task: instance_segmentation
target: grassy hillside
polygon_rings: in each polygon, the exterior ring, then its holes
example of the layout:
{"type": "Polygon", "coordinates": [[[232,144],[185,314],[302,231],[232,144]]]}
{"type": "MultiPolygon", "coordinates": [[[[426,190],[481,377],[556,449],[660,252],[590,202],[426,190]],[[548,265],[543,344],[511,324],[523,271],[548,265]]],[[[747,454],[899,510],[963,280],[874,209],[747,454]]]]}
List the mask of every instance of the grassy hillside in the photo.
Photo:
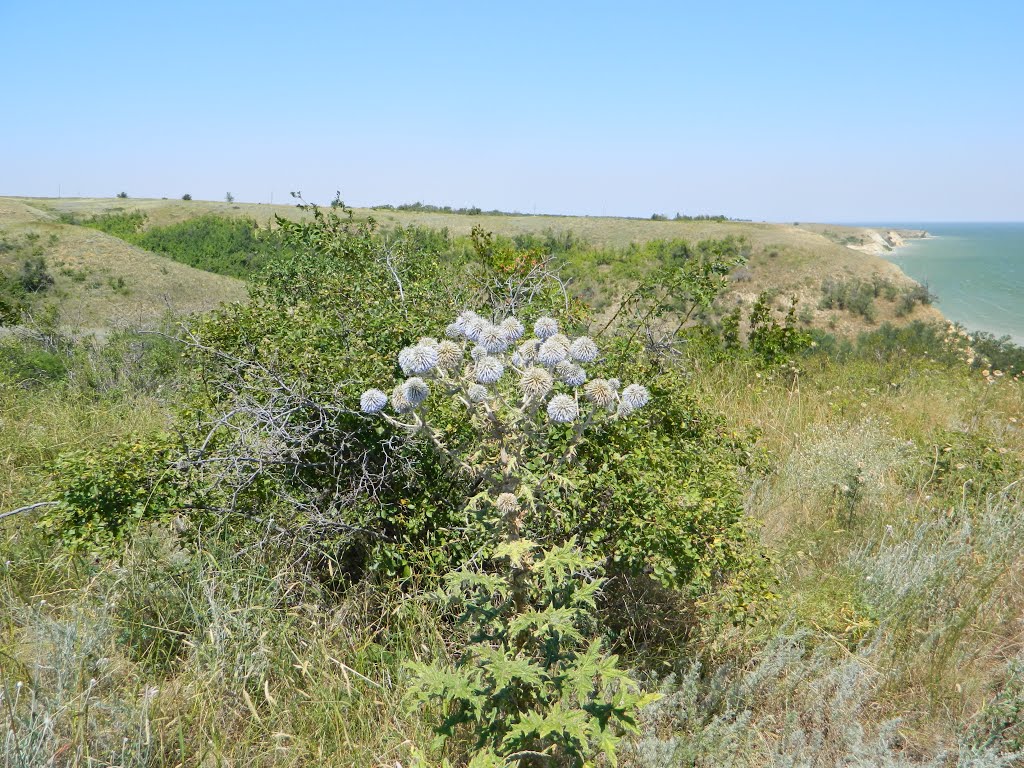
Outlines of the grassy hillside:
{"type": "MultiPolygon", "coordinates": [[[[530,336],[551,312],[565,335],[585,334],[638,281],[662,279],[686,261],[729,264],[739,235],[755,250],[747,273],[734,273],[721,304],[797,279],[811,295],[830,253],[866,284],[885,263],[803,226],[384,213],[403,226],[445,223],[462,233],[478,222],[514,238],[527,223],[594,238],[585,248],[559,237],[558,260],[590,307],[566,303],[557,284],[537,274],[536,236],[489,250],[434,236],[367,233],[356,225],[311,224],[300,210],[279,209],[310,228],[281,228],[283,238],[322,245],[254,276],[247,301],[195,316],[182,339],[109,329],[100,342],[74,325],[0,339],[0,765],[201,768],[211,765],[466,768],[478,744],[525,713],[559,726],[525,743],[560,757],[510,766],[573,765],[572,749],[608,766],[590,735],[567,741],[558,734],[637,713],[636,730],[619,734],[618,764],[627,768],[822,766],[857,768],[1017,768],[1024,742],[1024,350],[982,344],[943,325],[879,326],[842,309],[850,328],[874,328],[853,342],[809,335],[770,314],[748,333],[699,323],[658,344],[645,332],[680,308],[675,304],[630,312],[575,353],[582,372],[478,330],[504,368],[495,384],[467,363],[477,342],[449,324],[459,309],[502,301],[521,279],[530,298],[515,309],[530,336]],[[443,746],[435,740],[449,698],[468,693],[494,718],[475,722],[471,707],[443,746]],[[413,417],[393,390],[400,366],[431,391],[413,417]],[[428,337],[456,338],[457,359],[443,375],[427,365],[442,346],[428,337]],[[477,615],[438,588],[483,584],[477,615]],[[362,403],[371,386],[391,393],[392,405],[374,417],[362,403]],[[610,401],[613,377],[648,389],[610,401]],[[620,673],[659,697],[637,705],[620,673]],[[556,554],[520,556],[530,536],[556,554]],[[532,405],[529,387],[554,387],[555,396],[532,405]],[[586,420],[559,421],[575,409],[592,408],[586,420]],[[416,700],[425,683],[447,693],[416,700]],[[712,239],[687,251],[678,238],[712,239]],[[543,677],[546,697],[527,694],[543,677]]],[[[264,219],[269,208],[176,201],[3,201],[7,232],[34,232],[57,281],[41,302],[76,301],[89,323],[150,323],[162,308],[152,295],[121,294],[115,278],[166,279],[170,306],[186,312],[242,295],[242,283],[147,253],[94,229],[54,220],[141,209],[156,229],[214,212],[264,219]],[[109,291],[74,277],[70,263],[113,279],[109,291]],[[133,315],[117,302],[143,298],[133,315]]],[[[690,292],[706,288],[698,272],[678,284],[690,292]]]]}
{"type": "MultiPolygon", "coordinates": [[[[13,240],[37,233],[47,267],[54,280],[53,286],[40,296],[40,305],[57,307],[64,323],[87,329],[133,326],[151,322],[167,313],[187,313],[208,310],[225,301],[243,300],[246,294],[243,282],[194,269],[132,246],[120,239],[92,229],[61,223],[52,211],[10,198],[0,198],[0,230],[13,240]]],[[[0,252],[0,268],[14,272],[20,266],[0,252]]]]}
{"type": "MultiPolygon", "coordinates": [[[[780,308],[794,296],[798,299],[804,324],[848,336],[886,322],[935,321],[942,317],[934,307],[918,305],[905,315],[898,313],[894,301],[877,301],[874,321],[869,322],[861,315],[836,308],[821,308],[822,286],[826,280],[855,282],[887,281],[903,293],[918,285],[891,263],[873,253],[849,248],[873,244],[877,234],[867,229],[823,225],[701,221],[659,221],[606,217],[473,215],[356,209],[357,218],[373,217],[383,226],[422,227],[447,230],[452,236],[466,236],[475,226],[511,238],[549,233],[557,238],[570,234],[594,249],[619,252],[601,263],[588,264],[584,254],[575,273],[579,291],[606,308],[650,266],[623,252],[632,246],[658,240],[717,240],[729,237],[743,238],[750,246],[749,262],[736,273],[733,287],[721,302],[723,307],[739,305],[749,308],[761,291],[777,293],[780,308]]],[[[208,214],[250,218],[263,226],[271,224],[275,216],[300,221],[309,216],[294,206],[197,201],[137,199],[66,199],[28,200],[54,214],[69,214],[83,218],[114,212],[139,210],[147,216],[146,227],[163,227],[208,214]]]]}

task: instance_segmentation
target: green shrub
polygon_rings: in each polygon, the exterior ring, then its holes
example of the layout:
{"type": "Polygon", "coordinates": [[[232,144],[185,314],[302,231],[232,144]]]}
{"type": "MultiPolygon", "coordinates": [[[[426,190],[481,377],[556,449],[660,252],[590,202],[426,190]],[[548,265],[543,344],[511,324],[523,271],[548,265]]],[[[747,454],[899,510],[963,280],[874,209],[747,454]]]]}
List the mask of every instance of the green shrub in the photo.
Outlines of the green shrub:
{"type": "Polygon", "coordinates": [[[877,316],[877,311],[874,303],[880,289],[880,284],[858,279],[840,280],[829,278],[822,282],[822,297],[818,306],[823,309],[836,309],[845,310],[862,317],[869,322],[874,322],[877,316]]]}
{"type": "Polygon", "coordinates": [[[262,269],[283,250],[280,236],[274,232],[261,230],[252,219],[227,217],[210,214],[162,227],[152,227],[132,238],[131,242],[143,248],[169,257],[187,265],[219,274],[246,279],[262,269]]]}
{"type": "Polygon", "coordinates": [[[750,312],[748,342],[750,350],[763,366],[772,367],[791,361],[809,347],[812,340],[810,334],[797,328],[796,312],[797,300],[793,298],[782,325],[773,316],[768,294],[762,293],[758,297],[750,312]]]}
{"type": "Polygon", "coordinates": [[[167,435],[110,444],[106,446],[62,454],[52,465],[52,475],[58,504],[48,509],[38,520],[40,529],[74,549],[102,550],[118,543],[142,521],[163,519],[175,509],[180,490],[174,469],[169,460],[172,454],[172,441],[167,435]]]}
{"type": "Polygon", "coordinates": [[[54,284],[54,279],[47,269],[46,260],[41,256],[34,256],[24,260],[21,266],[18,281],[24,293],[39,293],[45,291],[54,284]]]}
{"type": "Polygon", "coordinates": [[[137,210],[130,212],[116,211],[96,215],[84,220],[79,220],[72,216],[70,223],[74,223],[101,231],[133,243],[133,237],[139,233],[145,225],[148,216],[141,211],[137,210]]]}

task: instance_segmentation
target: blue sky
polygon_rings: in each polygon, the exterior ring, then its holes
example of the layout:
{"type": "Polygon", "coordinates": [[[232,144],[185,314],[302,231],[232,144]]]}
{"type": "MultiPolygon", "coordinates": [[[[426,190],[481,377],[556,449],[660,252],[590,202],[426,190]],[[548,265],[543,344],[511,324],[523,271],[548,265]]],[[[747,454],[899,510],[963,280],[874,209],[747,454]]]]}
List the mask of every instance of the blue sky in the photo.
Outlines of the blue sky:
{"type": "Polygon", "coordinates": [[[466,3],[62,2],[0,0],[5,114],[0,120],[0,195],[111,196],[222,198],[230,190],[238,200],[281,203],[292,189],[323,203],[339,188],[349,204],[422,202],[537,212],[649,216],[653,212],[713,213],[777,221],[1023,220],[1024,205],[1024,2],[707,3],[466,3]]]}

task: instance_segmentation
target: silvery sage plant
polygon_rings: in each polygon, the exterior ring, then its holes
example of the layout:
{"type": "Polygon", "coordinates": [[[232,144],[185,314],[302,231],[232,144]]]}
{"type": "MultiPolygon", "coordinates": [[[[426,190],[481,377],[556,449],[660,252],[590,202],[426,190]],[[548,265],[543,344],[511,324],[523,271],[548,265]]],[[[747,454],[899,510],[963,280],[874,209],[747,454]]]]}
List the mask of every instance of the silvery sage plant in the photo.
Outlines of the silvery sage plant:
{"type": "Polygon", "coordinates": [[[517,539],[526,509],[534,505],[534,487],[543,477],[527,469],[523,460],[530,448],[543,451],[552,425],[571,427],[570,440],[560,456],[547,455],[547,469],[553,473],[561,462],[572,461],[579,441],[588,427],[604,421],[628,418],[650,401],[649,390],[639,383],[623,385],[616,379],[590,378],[585,367],[599,359],[599,348],[588,335],[572,339],[562,333],[555,318],[545,316],[535,320],[532,336],[515,316],[494,322],[472,311],[464,311],[446,328],[443,341],[428,337],[398,352],[398,364],[407,378],[394,386],[390,393],[374,388],[361,393],[360,411],[380,417],[412,433],[421,432],[471,476],[483,478],[485,490],[471,501],[471,508],[486,505],[499,513],[505,537],[517,539]],[[479,433],[485,450],[460,453],[451,449],[438,429],[428,423],[431,399],[448,396],[461,403],[479,433]]]}

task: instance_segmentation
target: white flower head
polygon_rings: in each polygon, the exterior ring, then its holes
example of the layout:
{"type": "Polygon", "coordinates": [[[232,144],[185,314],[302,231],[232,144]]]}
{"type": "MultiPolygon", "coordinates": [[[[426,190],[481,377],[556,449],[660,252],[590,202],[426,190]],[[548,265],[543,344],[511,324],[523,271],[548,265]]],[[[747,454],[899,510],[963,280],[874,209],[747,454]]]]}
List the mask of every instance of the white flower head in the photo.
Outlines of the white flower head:
{"type": "Polygon", "coordinates": [[[556,319],[546,316],[539,317],[534,325],[534,333],[540,340],[545,340],[558,333],[558,325],[556,319]]]}
{"type": "Polygon", "coordinates": [[[476,381],[481,384],[493,384],[500,380],[504,372],[504,366],[499,358],[492,356],[486,356],[476,361],[474,372],[476,381]]]}
{"type": "Polygon", "coordinates": [[[438,360],[438,351],[435,347],[419,344],[415,346],[405,348],[399,355],[399,361],[400,365],[406,373],[417,374],[425,373],[436,367],[438,360]],[[403,363],[403,353],[405,354],[403,363]]]}
{"type": "Polygon", "coordinates": [[[515,342],[523,336],[525,329],[523,325],[517,318],[511,316],[502,321],[500,327],[504,330],[507,339],[509,343],[515,342]]]}
{"type": "Polygon", "coordinates": [[[650,394],[645,386],[638,384],[629,384],[622,392],[620,401],[627,404],[632,411],[641,408],[647,404],[650,399],[650,394]]]}
{"type": "Polygon", "coordinates": [[[372,388],[362,393],[360,400],[360,410],[365,413],[370,414],[374,414],[379,412],[387,405],[388,399],[387,394],[378,389],[372,388]]]}
{"type": "Polygon", "coordinates": [[[464,324],[460,326],[459,322],[453,322],[446,327],[445,332],[445,336],[450,339],[456,339],[464,337],[464,324]]]}
{"type": "Polygon", "coordinates": [[[465,334],[468,339],[475,342],[479,342],[482,332],[488,323],[482,318],[476,316],[472,319],[467,321],[465,334]]]}
{"type": "Polygon", "coordinates": [[[554,383],[552,375],[546,370],[542,368],[534,366],[527,369],[520,380],[520,387],[525,397],[532,399],[540,398],[546,395],[550,390],[554,383]]]}
{"type": "Polygon", "coordinates": [[[620,380],[616,378],[608,379],[608,384],[617,392],[621,385],[620,380]]]}
{"type": "Polygon", "coordinates": [[[488,351],[483,345],[477,344],[471,349],[470,354],[471,358],[475,361],[477,361],[488,355],[488,351]]]}
{"type": "Polygon", "coordinates": [[[488,353],[493,354],[504,352],[508,345],[508,341],[506,333],[502,327],[491,324],[487,324],[481,331],[479,338],[480,344],[485,347],[488,353]]]}
{"type": "Polygon", "coordinates": [[[518,351],[512,353],[510,357],[510,361],[512,365],[518,368],[524,366],[526,362],[523,358],[518,351]]]}
{"type": "Polygon", "coordinates": [[[518,497],[512,493],[505,492],[500,494],[496,501],[496,506],[499,512],[506,515],[512,515],[520,509],[520,503],[518,497]]]}
{"type": "Polygon", "coordinates": [[[473,403],[477,403],[485,401],[488,398],[489,394],[488,390],[483,386],[479,384],[473,384],[468,387],[467,392],[468,399],[473,403]]]}
{"type": "Polygon", "coordinates": [[[390,399],[392,408],[399,414],[406,414],[413,410],[414,406],[408,400],[405,394],[404,388],[404,384],[397,384],[393,390],[390,399]]]}
{"type": "Polygon", "coordinates": [[[420,377],[411,377],[403,385],[403,394],[411,406],[416,407],[420,405],[429,395],[430,390],[427,384],[420,377]]]}
{"type": "Polygon", "coordinates": [[[468,310],[459,314],[452,325],[456,327],[460,335],[467,336],[467,332],[471,324],[476,322],[479,320],[479,316],[473,311],[468,310]]]}
{"type": "Polygon", "coordinates": [[[620,418],[628,418],[635,410],[626,400],[620,400],[615,414],[620,418]]]}
{"type": "Polygon", "coordinates": [[[580,366],[567,360],[556,365],[555,370],[560,380],[572,387],[577,387],[581,386],[586,382],[587,378],[585,370],[580,366]]]}
{"type": "Polygon", "coordinates": [[[616,388],[612,386],[608,380],[602,379],[595,379],[586,383],[583,390],[585,397],[596,405],[603,408],[609,408],[614,404],[616,395],[616,388]]]}
{"type": "Polygon", "coordinates": [[[589,363],[596,359],[598,352],[598,348],[592,339],[587,336],[581,336],[571,343],[569,353],[573,360],[583,363],[589,363]]]}
{"type": "Polygon", "coordinates": [[[578,417],[579,413],[578,405],[574,397],[564,394],[556,394],[549,402],[547,408],[547,413],[550,420],[556,423],[569,423],[573,421],[578,417]]]}
{"type": "Polygon", "coordinates": [[[536,339],[531,338],[523,342],[519,347],[517,351],[525,362],[532,362],[535,358],[541,342],[536,339]]]}
{"type": "Polygon", "coordinates": [[[448,370],[456,368],[463,362],[463,348],[458,344],[449,340],[445,340],[440,342],[437,348],[438,356],[438,367],[448,370]]]}
{"type": "Polygon", "coordinates": [[[571,346],[571,342],[569,338],[563,334],[557,333],[547,339],[548,342],[552,344],[556,344],[564,348],[567,355],[571,346]]]}
{"type": "Polygon", "coordinates": [[[536,358],[539,363],[551,367],[566,359],[567,353],[567,348],[550,338],[541,344],[537,352],[536,358]]]}
{"type": "Polygon", "coordinates": [[[400,350],[398,354],[398,362],[400,367],[404,374],[408,375],[412,373],[411,368],[411,362],[413,347],[406,347],[400,350]]]}

